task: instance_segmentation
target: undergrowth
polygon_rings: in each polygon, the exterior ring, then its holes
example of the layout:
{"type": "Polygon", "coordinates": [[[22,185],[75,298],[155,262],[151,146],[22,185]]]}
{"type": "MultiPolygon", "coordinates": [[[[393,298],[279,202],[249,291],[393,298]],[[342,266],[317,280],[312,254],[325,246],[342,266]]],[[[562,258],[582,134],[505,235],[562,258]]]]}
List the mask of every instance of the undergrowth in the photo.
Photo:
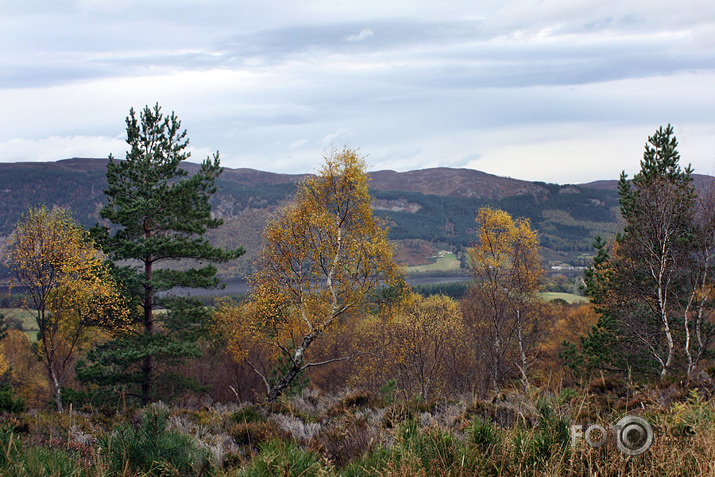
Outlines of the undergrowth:
{"type": "Polygon", "coordinates": [[[308,394],[286,398],[278,404],[233,406],[216,405],[191,409],[179,409],[156,404],[135,412],[128,411],[109,417],[99,414],[65,413],[35,413],[5,414],[0,427],[0,476],[205,476],[405,476],[535,475],[540,476],[575,475],[713,475],[715,468],[715,403],[707,390],[665,392],[658,388],[623,397],[609,397],[610,407],[605,406],[602,394],[584,391],[564,390],[557,394],[538,390],[526,395],[512,393],[490,401],[471,399],[434,402],[394,401],[362,392],[328,395],[308,394]],[[608,429],[626,414],[641,416],[651,423],[655,432],[653,446],[640,455],[627,456],[618,450],[612,434],[600,448],[588,446],[582,435],[573,436],[571,426],[597,424],[608,429]]]}

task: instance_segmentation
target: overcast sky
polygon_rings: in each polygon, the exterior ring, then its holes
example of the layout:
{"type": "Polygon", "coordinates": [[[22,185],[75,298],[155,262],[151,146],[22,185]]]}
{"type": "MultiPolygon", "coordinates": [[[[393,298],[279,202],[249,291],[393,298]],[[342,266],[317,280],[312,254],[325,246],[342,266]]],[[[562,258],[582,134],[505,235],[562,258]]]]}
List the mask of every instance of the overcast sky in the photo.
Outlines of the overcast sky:
{"type": "Polygon", "coordinates": [[[360,148],[371,169],[406,170],[440,166],[469,168],[522,179],[564,183],[617,178],[621,170],[637,172],[646,138],[660,125],[674,124],[684,165],[691,162],[697,172],[715,174],[715,2],[711,0],[596,0],[341,1],[337,0],[164,0],[0,0],[0,162],[43,161],[75,157],[125,157],[124,120],[130,109],[158,102],[166,112],[175,111],[189,135],[195,162],[219,149],[223,165],[292,173],[314,172],[331,146],[360,148]]]}

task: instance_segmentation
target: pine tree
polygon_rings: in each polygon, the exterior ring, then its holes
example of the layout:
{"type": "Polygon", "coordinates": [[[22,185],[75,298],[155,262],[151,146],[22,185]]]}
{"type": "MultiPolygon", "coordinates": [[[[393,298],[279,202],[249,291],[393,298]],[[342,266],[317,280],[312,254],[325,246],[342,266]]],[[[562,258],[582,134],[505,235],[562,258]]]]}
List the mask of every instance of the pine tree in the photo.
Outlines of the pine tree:
{"type": "Polygon", "coordinates": [[[105,192],[108,200],[99,215],[113,224],[113,228],[98,226],[93,229],[93,233],[115,264],[131,262],[116,270],[135,308],[141,310],[141,316],[136,316],[140,332],[109,343],[92,355],[93,364],[80,369],[80,378],[102,384],[137,384],[141,386],[140,396],[143,403],[152,400],[156,393],[154,386],[157,380],[155,369],[157,360],[175,364],[199,352],[195,342],[205,317],[205,311],[198,302],[185,299],[168,299],[162,293],[175,287],[202,288],[216,287],[220,284],[213,263],[221,263],[238,257],[244,253],[243,249],[227,250],[211,246],[205,237],[206,230],[220,226],[223,221],[211,217],[211,207],[209,200],[216,190],[215,181],[222,171],[217,154],[203,161],[198,171],[191,176],[180,164],[190,156],[186,134],[174,113],[165,117],[157,103],[153,108],[145,107],[138,120],[132,108],[126,120],[127,143],[130,148],[122,162],[111,156],[107,171],[108,188],[105,192]],[[186,268],[185,263],[177,267],[177,260],[189,259],[206,265],[199,268],[186,268]],[[160,315],[155,312],[157,306],[167,307],[168,313],[160,315]],[[140,373],[136,368],[140,362],[140,373]]]}
{"type": "Polygon", "coordinates": [[[699,242],[695,225],[695,209],[696,195],[689,166],[682,170],[679,164],[680,157],[672,126],[661,127],[648,139],[639,171],[630,181],[623,172],[619,181],[621,215],[625,222],[624,230],[616,237],[610,255],[605,254],[605,244],[599,240],[596,244],[599,252],[594,262],[594,267],[586,273],[586,291],[601,316],[597,325],[581,343],[589,366],[632,374],[656,374],[663,377],[682,367],[682,351],[689,356],[688,375],[696,365],[690,354],[689,346],[682,350],[683,336],[689,337],[692,314],[698,312],[692,304],[700,292],[696,284],[701,268],[694,260],[699,242]]]}

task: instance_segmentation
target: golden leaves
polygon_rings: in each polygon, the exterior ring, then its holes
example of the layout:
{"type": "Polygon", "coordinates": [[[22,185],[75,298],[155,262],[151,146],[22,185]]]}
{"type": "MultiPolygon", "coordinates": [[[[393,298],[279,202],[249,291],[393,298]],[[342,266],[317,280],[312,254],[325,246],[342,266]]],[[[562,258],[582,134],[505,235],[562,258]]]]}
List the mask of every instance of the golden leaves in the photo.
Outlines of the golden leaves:
{"type": "Polygon", "coordinates": [[[538,235],[532,228],[528,219],[514,219],[506,212],[485,207],[480,209],[476,220],[478,227],[478,242],[468,250],[471,268],[476,279],[484,285],[513,290],[519,293],[532,293],[536,291],[543,275],[543,270],[540,264],[538,235]]]}
{"type": "Polygon", "coordinates": [[[216,323],[229,340],[233,356],[245,360],[249,347],[261,342],[284,352],[300,345],[308,334],[319,335],[336,326],[337,321],[365,303],[367,295],[377,288],[402,282],[401,273],[394,261],[392,248],[387,239],[387,231],[373,215],[367,186],[368,180],[363,159],[353,150],[347,148],[331,152],[318,175],[299,184],[295,204],[280,211],[267,224],[263,237],[263,247],[257,262],[257,272],[249,279],[254,290],[247,302],[240,305],[223,302],[215,312],[216,323]]]}
{"type": "Polygon", "coordinates": [[[73,221],[69,213],[62,209],[49,210],[43,206],[35,209],[30,209],[17,226],[11,237],[8,249],[8,262],[14,274],[14,285],[22,288],[31,298],[36,314],[43,353],[50,364],[57,353],[71,354],[77,345],[88,339],[92,328],[108,328],[115,329],[127,326],[129,319],[123,300],[109,272],[105,266],[101,252],[94,248],[87,232],[73,221]]]}
{"type": "Polygon", "coordinates": [[[399,280],[399,271],[394,263],[392,248],[387,240],[387,232],[372,215],[364,162],[353,150],[345,149],[329,156],[319,176],[309,179],[299,186],[296,204],[278,213],[275,219],[269,222],[264,233],[264,246],[258,265],[258,272],[251,278],[255,289],[254,300],[263,303],[301,308],[300,317],[309,328],[321,327],[348,308],[353,308],[363,301],[365,294],[381,285],[399,280]]]}

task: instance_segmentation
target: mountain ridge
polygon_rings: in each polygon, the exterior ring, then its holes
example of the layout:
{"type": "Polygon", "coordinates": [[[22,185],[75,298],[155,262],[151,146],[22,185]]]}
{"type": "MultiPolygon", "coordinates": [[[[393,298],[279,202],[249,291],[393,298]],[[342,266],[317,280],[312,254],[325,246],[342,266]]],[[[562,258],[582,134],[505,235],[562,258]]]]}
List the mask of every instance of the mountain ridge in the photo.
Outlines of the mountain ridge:
{"type": "MultiPolygon", "coordinates": [[[[382,170],[368,171],[371,181],[371,187],[380,190],[414,192],[431,195],[456,197],[501,198],[514,195],[531,194],[543,194],[544,188],[534,182],[495,175],[473,169],[461,168],[436,167],[406,171],[382,170]]],[[[69,158],[55,161],[0,163],[0,174],[7,171],[23,169],[30,171],[42,170],[47,171],[54,170],[72,171],[80,173],[104,172],[109,159],[99,158],[69,158]]],[[[259,182],[270,184],[293,184],[313,175],[309,173],[295,174],[279,173],[250,168],[234,168],[223,166],[224,171],[220,179],[243,184],[253,184],[259,182]]],[[[181,164],[190,172],[197,171],[201,164],[186,161],[181,164]]]]}
{"type": "MultiPolygon", "coordinates": [[[[387,170],[369,172],[374,213],[388,225],[390,237],[403,264],[408,265],[429,262],[439,251],[448,250],[459,256],[475,241],[477,209],[486,206],[503,209],[515,217],[526,217],[539,234],[543,256],[547,264],[587,265],[593,252],[591,244],[594,236],[612,237],[621,228],[616,181],[598,181],[588,184],[559,185],[502,177],[474,170],[440,167],[403,172],[387,170]]],[[[0,234],[0,242],[9,235],[22,215],[32,206],[68,207],[79,224],[89,227],[100,221],[99,213],[105,201],[107,159],[72,158],[51,162],[0,163],[0,234]]],[[[223,277],[242,277],[252,271],[252,262],[261,246],[261,235],[266,222],[277,209],[290,203],[298,183],[311,174],[282,174],[254,169],[225,167],[223,174],[216,180],[217,192],[212,199],[213,213],[224,221],[224,225],[208,234],[214,244],[229,248],[243,246],[249,252],[235,264],[225,265],[221,270],[223,277]]],[[[189,173],[199,170],[200,164],[186,161],[183,165],[189,173]]],[[[696,176],[696,185],[712,182],[712,176],[696,176]]]]}

